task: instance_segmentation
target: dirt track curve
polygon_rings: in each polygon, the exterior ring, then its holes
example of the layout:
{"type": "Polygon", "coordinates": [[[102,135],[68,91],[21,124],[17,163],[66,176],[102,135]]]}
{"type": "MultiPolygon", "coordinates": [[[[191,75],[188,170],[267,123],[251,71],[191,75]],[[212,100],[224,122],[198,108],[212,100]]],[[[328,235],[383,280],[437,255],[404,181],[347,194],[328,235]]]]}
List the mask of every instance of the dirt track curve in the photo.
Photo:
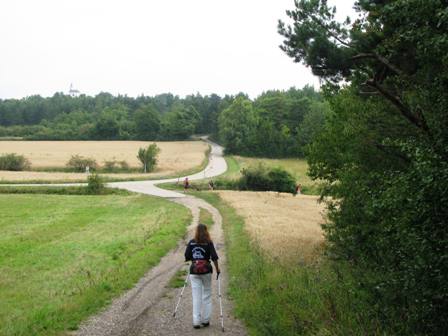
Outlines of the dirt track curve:
{"type": "MultiPolygon", "coordinates": [[[[107,336],[168,335],[172,336],[181,335],[222,335],[219,313],[219,303],[216,277],[214,273],[212,285],[213,309],[210,327],[198,329],[192,329],[192,304],[190,283],[186,288],[176,316],[173,318],[174,307],[181,289],[168,287],[169,280],[181,269],[187,269],[183,255],[187,241],[192,235],[193,230],[198,221],[200,208],[204,208],[212,214],[214,222],[210,232],[220,257],[222,301],[223,307],[225,334],[232,335],[247,335],[247,331],[241,322],[232,316],[232,304],[227,295],[228,282],[224,238],[222,227],[222,218],[218,210],[203,200],[186,195],[167,191],[165,195],[163,190],[155,187],[153,182],[150,187],[148,182],[132,182],[128,183],[110,183],[115,186],[152,195],[152,189],[160,196],[188,207],[193,215],[193,221],[189,227],[187,236],[178,243],[177,248],[168,253],[157,266],[148,271],[146,275],[137,283],[135,287],[116,299],[102,312],[89,318],[73,334],[79,336],[107,336]]],[[[212,143],[212,152],[210,162],[205,171],[194,175],[193,180],[202,176],[212,177],[226,170],[225,162],[222,156],[222,148],[212,143]]]]}

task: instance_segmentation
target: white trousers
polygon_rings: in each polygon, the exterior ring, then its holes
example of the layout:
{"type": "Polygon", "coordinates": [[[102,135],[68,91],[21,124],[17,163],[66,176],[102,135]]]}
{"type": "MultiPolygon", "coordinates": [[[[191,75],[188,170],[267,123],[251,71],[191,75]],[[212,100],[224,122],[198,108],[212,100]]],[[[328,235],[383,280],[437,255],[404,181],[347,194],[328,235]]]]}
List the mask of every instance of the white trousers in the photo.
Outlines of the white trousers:
{"type": "Polygon", "coordinates": [[[192,274],[190,275],[192,291],[193,311],[193,325],[199,325],[202,323],[206,323],[210,321],[211,312],[212,308],[211,285],[212,273],[197,275],[192,274]]]}

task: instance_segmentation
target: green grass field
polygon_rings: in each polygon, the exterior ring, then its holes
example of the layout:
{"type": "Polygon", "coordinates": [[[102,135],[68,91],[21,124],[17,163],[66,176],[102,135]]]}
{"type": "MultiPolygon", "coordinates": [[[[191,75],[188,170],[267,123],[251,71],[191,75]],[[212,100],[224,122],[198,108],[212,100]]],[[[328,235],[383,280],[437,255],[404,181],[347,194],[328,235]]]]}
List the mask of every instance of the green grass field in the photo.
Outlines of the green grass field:
{"type": "Polygon", "coordinates": [[[123,291],[132,287],[149,268],[157,264],[162,256],[175,245],[185,232],[191,216],[186,208],[164,200],[138,195],[124,196],[6,195],[0,195],[0,272],[0,335],[55,335],[67,330],[76,329],[81,321],[98,310],[123,291]]]}

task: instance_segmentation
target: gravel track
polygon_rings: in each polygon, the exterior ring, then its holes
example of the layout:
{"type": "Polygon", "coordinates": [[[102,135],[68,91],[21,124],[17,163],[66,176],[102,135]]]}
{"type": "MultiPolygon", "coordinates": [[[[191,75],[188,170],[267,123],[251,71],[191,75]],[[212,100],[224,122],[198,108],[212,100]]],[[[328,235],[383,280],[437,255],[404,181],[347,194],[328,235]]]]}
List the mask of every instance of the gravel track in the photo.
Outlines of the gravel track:
{"type": "MultiPolygon", "coordinates": [[[[232,303],[227,294],[228,284],[224,238],[222,227],[222,218],[218,210],[203,200],[187,195],[161,189],[156,187],[156,183],[168,182],[164,181],[152,181],[121,183],[111,183],[112,186],[166,198],[189,208],[193,215],[193,220],[188,229],[187,236],[179,242],[176,248],[163,257],[158,265],[147,272],[132,289],[113,301],[105,310],[91,317],[80,326],[79,330],[72,334],[79,336],[107,336],[168,335],[222,335],[219,313],[219,304],[216,278],[213,274],[212,291],[213,310],[210,327],[198,329],[192,329],[192,301],[190,283],[186,288],[175,319],[172,316],[181,288],[169,288],[168,283],[178,270],[187,269],[188,265],[183,262],[185,246],[198,222],[200,208],[204,208],[212,214],[214,222],[210,232],[220,258],[222,299],[225,333],[232,335],[247,335],[247,331],[241,322],[232,316],[232,303]]],[[[209,165],[203,172],[190,176],[190,180],[219,175],[226,170],[226,163],[222,156],[222,147],[212,143],[212,149],[209,165]]]]}

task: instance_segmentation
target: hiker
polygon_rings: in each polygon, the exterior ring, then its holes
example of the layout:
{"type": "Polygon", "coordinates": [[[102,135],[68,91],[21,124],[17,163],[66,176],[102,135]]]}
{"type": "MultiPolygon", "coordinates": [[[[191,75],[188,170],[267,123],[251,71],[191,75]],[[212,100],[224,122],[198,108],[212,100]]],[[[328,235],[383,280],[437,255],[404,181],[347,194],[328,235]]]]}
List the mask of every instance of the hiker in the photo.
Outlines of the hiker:
{"type": "Polygon", "coordinates": [[[295,194],[294,196],[298,194],[300,195],[302,191],[302,188],[301,184],[297,184],[296,187],[295,194]]]}
{"type": "Polygon", "coordinates": [[[184,181],[184,192],[186,192],[190,185],[189,182],[188,177],[186,177],[184,181]]]}
{"type": "Polygon", "coordinates": [[[215,188],[213,180],[210,180],[209,183],[209,188],[210,190],[214,190],[215,188]]]}
{"type": "Polygon", "coordinates": [[[193,310],[193,327],[196,329],[209,326],[212,307],[211,290],[211,285],[213,269],[210,260],[214,263],[218,278],[220,273],[217,254],[206,225],[202,224],[197,225],[194,237],[187,245],[185,252],[185,261],[192,261],[190,268],[190,278],[192,290],[193,310]],[[203,315],[200,314],[202,309],[203,315]]]}

